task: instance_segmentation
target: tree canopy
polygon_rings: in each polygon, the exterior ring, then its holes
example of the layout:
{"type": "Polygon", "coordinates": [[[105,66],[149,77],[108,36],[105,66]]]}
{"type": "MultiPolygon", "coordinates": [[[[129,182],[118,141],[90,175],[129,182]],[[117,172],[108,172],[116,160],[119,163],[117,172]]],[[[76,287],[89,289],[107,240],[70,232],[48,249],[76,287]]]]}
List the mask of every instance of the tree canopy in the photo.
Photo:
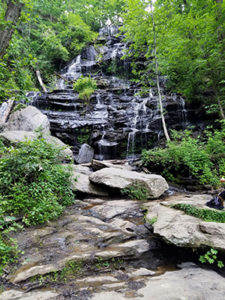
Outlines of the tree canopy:
{"type": "Polygon", "coordinates": [[[152,79],[155,67],[153,63],[154,53],[154,33],[150,6],[153,5],[153,10],[155,26],[155,37],[159,74],[167,77],[167,88],[173,92],[181,93],[189,101],[203,103],[208,111],[218,112],[224,119],[225,99],[225,13],[225,3],[220,0],[105,0],[98,1],[94,0],[21,0],[11,1],[3,0],[0,9],[0,43],[1,47],[0,62],[1,67],[0,80],[0,98],[3,100],[13,95],[14,91],[22,93],[35,88],[40,88],[36,78],[35,71],[39,69],[46,84],[54,83],[55,73],[69,60],[75,57],[88,43],[92,43],[96,39],[99,28],[108,23],[117,24],[123,21],[122,32],[129,43],[130,47],[128,54],[133,58],[133,70],[134,74],[142,84],[148,86],[152,79]],[[19,15],[13,21],[7,20],[6,14],[11,2],[20,7],[19,15]],[[8,29],[10,43],[2,47],[1,40],[6,29],[8,29]],[[145,68],[140,69],[138,61],[141,56],[146,58],[145,68]]]}
{"type": "MultiPolygon", "coordinates": [[[[188,101],[201,101],[212,111],[219,111],[222,118],[224,118],[224,111],[225,103],[224,99],[225,85],[224,77],[225,73],[225,42],[224,38],[225,34],[225,2],[218,0],[176,0],[172,1],[168,0],[158,0],[154,2],[154,17],[156,26],[156,42],[159,66],[161,74],[167,76],[167,87],[173,91],[183,94],[188,101]]],[[[139,0],[127,0],[127,9],[124,15],[124,29],[127,40],[131,41],[131,54],[137,57],[141,54],[150,59],[153,54],[153,29],[150,8],[151,1],[139,0]]],[[[139,74],[146,76],[146,69],[139,74]]]]}

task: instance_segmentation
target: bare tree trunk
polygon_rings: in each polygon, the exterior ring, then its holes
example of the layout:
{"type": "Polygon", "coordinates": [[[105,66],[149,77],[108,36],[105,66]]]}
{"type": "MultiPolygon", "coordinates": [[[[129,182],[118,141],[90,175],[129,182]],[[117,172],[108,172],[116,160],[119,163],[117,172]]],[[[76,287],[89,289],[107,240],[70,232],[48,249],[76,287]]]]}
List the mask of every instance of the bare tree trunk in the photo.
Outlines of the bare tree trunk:
{"type": "Polygon", "coordinates": [[[41,75],[39,70],[37,70],[36,73],[39,83],[42,88],[44,92],[47,92],[47,90],[42,80],[41,75]]]}
{"type": "Polygon", "coordinates": [[[151,7],[151,14],[153,26],[154,42],[154,53],[155,67],[156,79],[157,83],[158,99],[160,110],[161,117],[164,134],[166,138],[167,141],[170,141],[170,139],[167,128],[164,115],[162,102],[162,98],[160,88],[159,79],[158,64],[156,46],[156,28],[154,20],[153,9],[152,1],[150,1],[151,7]]]}
{"type": "Polygon", "coordinates": [[[21,12],[23,5],[24,4],[20,3],[16,0],[17,1],[8,1],[7,7],[4,19],[4,20],[9,23],[7,24],[5,29],[0,31],[0,58],[2,58],[5,54],[8,47],[13,33],[15,28],[15,26],[21,14],[21,12]]]}

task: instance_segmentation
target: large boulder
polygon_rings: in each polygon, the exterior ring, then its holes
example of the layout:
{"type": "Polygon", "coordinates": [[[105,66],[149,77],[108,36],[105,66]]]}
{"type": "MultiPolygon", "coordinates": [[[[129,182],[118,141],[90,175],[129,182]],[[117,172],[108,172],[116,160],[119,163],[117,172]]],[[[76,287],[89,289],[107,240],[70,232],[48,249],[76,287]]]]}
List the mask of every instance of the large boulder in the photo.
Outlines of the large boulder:
{"type": "Polygon", "coordinates": [[[42,113],[36,108],[32,106],[29,106],[25,108],[14,112],[10,115],[8,121],[6,125],[6,130],[9,131],[13,130],[32,131],[39,129],[40,129],[44,132],[50,132],[50,125],[47,116],[42,113]]]}
{"type": "Polygon", "coordinates": [[[170,201],[158,203],[149,203],[148,206],[149,211],[146,216],[146,220],[153,224],[153,232],[159,236],[168,243],[170,243],[180,247],[184,247],[197,248],[205,246],[209,246],[222,251],[225,251],[225,223],[207,222],[195,217],[187,215],[182,211],[171,208],[171,205],[178,203],[183,203],[192,205],[199,208],[212,209],[205,206],[205,203],[212,197],[209,195],[205,195],[194,195],[190,197],[186,197],[183,195],[173,197],[170,201]]]}
{"type": "Polygon", "coordinates": [[[87,163],[91,162],[94,156],[94,149],[90,146],[87,144],[83,144],[80,149],[79,152],[78,156],[75,158],[77,159],[75,159],[78,164],[87,163]]]}
{"type": "MultiPolygon", "coordinates": [[[[22,142],[26,140],[35,140],[33,139],[37,138],[37,134],[31,131],[6,131],[2,133],[0,133],[0,136],[6,144],[15,144],[19,142],[22,142]]],[[[60,140],[59,139],[48,134],[44,134],[43,137],[49,143],[59,147],[63,147],[62,153],[63,159],[69,159],[69,160],[73,158],[73,151],[68,148],[66,148],[67,145],[65,144],[60,140]]]]}
{"type": "Polygon", "coordinates": [[[130,171],[116,168],[105,168],[93,173],[89,176],[90,180],[94,183],[104,185],[113,188],[122,189],[127,188],[135,184],[138,184],[143,187],[147,190],[149,199],[155,199],[159,197],[168,189],[168,185],[166,181],[162,176],[153,174],[147,174],[130,171]]]}

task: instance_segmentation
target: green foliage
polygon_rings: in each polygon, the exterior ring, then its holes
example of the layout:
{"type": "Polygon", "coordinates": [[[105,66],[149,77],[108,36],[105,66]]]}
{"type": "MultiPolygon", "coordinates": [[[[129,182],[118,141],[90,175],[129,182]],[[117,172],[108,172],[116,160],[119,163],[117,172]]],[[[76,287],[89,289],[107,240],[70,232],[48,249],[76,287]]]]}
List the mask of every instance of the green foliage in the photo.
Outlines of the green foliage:
{"type": "Polygon", "coordinates": [[[13,262],[16,258],[16,246],[14,241],[8,235],[10,231],[14,231],[21,227],[15,221],[15,216],[21,217],[23,222],[27,225],[40,224],[56,218],[62,213],[65,206],[71,205],[74,201],[74,197],[70,185],[70,180],[71,172],[70,167],[66,168],[60,165],[61,159],[61,152],[62,148],[57,147],[47,143],[43,138],[40,137],[32,141],[27,141],[19,143],[14,147],[5,147],[1,140],[0,145],[0,203],[1,201],[0,213],[0,272],[7,263],[13,262]]]}
{"type": "Polygon", "coordinates": [[[197,208],[192,205],[181,203],[173,205],[172,204],[172,208],[178,209],[183,211],[187,214],[201,219],[207,222],[212,222],[225,223],[225,212],[221,211],[223,212],[215,211],[217,210],[207,209],[197,208]]]}
{"type": "Polygon", "coordinates": [[[202,263],[207,263],[212,264],[216,263],[219,268],[223,268],[224,266],[223,262],[217,258],[218,251],[212,248],[210,250],[205,253],[205,254],[200,256],[199,261],[202,263]]]}
{"type": "Polygon", "coordinates": [[[73,260],[75,261],[70,261],[66,263],[66,264],[60,273],[60,278],[61,280],[65,280],[71,277],[79,274],[82,270],[84,264],[82,260],[73,260]]]}
{"type": "Polygon", "coordinates": [[[159,67],[161,74],[167,76],[167,87],[175,92],[182,93],[188,101],[201,102],[218,113],[222,116],[221,110],[225,108],[224,70],[225,64],[225,54],[224,50],[225,42],[224,36],[225,22],[225,5],[223,1],[213,1],[209,0],[201,1],[194,0],[188,1],[182,1],[158,0],[154,1],[132,0],[126,0],[127,7],[123,16],[124,23],[123,28],[127,42],[130,42],[130,51],[128,51],[128,55],[133,57],[137,62],[133,64],[135,76],[144,84],[149,84],[154,67],[152,65],[153,34],[152,13],[150,9],[150,1],[154,7],[153,11],[156,28],[156,37],[157,55],[159,67]],[[140,68],[138,58],[144,56],[147,60],[145,66],[140,68]]]}
{"type": "MultiPolygon", "coordinates": [[[[24,5],[19,22],[14,27],[15,29],[5,56],[0,62],[0,102],[5,100],[10,97],[15,97],[19,99],[25,96],[26,91],[33,90],[40,87],[35,74],[35,70],[39,70],[45,84],[51,85],[52,77],[65,63],[83,50],[89,43],[94,41],[97,37],[99,28],[110,19],[114,24],[119,22],[119,15],[123,8],[124,0],[105,0],[101,1],[91,0],[68,0],[64,1],[60,0],[23,0],[24,5]]],[[[4,19],[7,4],[4,0],[0,8],[0,31],[9,25],[4,19]]]]}
{"type": "Polygon", "coordinates": [[[97,88],[97,84],[95,80],[90,77],[91,76],[87,77],[81,76],[73,85],[74,90],[79,93],[79,98],[86,101],[86,102],[90,100],[91,95],[94,93],[97,88]]]}
{"type": "Polygon", "coordinates": [[[0,234],[0,276],[3,272],[3,270],[6,265],[15,261],[17,257],[17,247],[14,241],[3,234],[0,234]]]}
{"type": "Polygon", "coordinates": [[[19,111],[27,107],[26,105],[22,103],[17,103],[19,104],[15,105],[12,111],[13,113],[17,111],[19,111]]]}
{"type": "Polygon", "coordinates": [[[26,225],[43,223],[55,218],[61,214],[64,206],[69,205],[73,203],[73,195],[70,186],[70,171],[63,169],[60,164],[60,153],[61,149],[47,143],[42,137],[33,141],[27,141],[20,143],[15,147],[1,147],[0,175],[0,193],[2,196],[1,208],[4,215],[8,215],[23,216],[23,221],[26,225]]]}
{"type": "Polygon", "coordinates": [[[144,163],[151,168],[165,176],[168,180],[175,181],[180,176],[195,178],[200,184],[210,184],[214,186],[218,186],[220,177],[222,177],[225,171],[225,159],[224,155],[225,147],[224,141],[225,133],[225,126],[223,121],[221,124],[221,130],[205,131],[203,141],[199,138],[193,138],[190,131],[185,131],[181,133],[174,131],[172,133],[172,140],[168,143],[166,148],[162,149],[158,148],[151,150],[144,150],[142,156],[144,163]]]}
{"type": "Polygon", "coordinates": [[[147,200],[148,196],[148,191],[146,187],[137,182],[135,183],[134,183],[128,187],[121,190],[122,195],[126,195],[130,198],[132,199],[143,200],[147,200]]]}
{"type": "Polygon", "coordinates": [[[149,221],[148,219],[149,224],[153,225],[153,224],[157,222],[157,217],[152,217],[149,221]]]}
{"type": "MultiPolygon", "coordinates": [[[[3,270],[5,266],[9,263],[15,262],[18,256],[17,244],[15,240],[9,237],[9,232],[24,228],[20,225],[15,222],[16,218],[12,216],[3,216],[3,210],[4,209],[0,208],[0,276],[3,272],[3,270]]],[[[4,197],[0,196],[0,201],[2,201],[4,197]]]]}

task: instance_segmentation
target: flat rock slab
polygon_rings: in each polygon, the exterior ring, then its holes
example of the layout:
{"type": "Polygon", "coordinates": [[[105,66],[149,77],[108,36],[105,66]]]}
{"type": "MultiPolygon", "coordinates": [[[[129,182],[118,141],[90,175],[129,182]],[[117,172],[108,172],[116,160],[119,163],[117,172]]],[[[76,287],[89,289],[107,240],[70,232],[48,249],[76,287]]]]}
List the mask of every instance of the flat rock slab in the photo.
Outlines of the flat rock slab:
{"type": "Polygon", "coordinates": [[[127,161],[117,160],[102,160],[104,161],[95,160],[93,159],[91,164],[93,169],[95,170],[99,170],[105,168],[105,167],[112,168],[110,167],[116,168],[123,169],[127,170],[132,171],[132,167],[129,165],[127,161]]]}
{"type": "Polygon", "coordinates": [[[0,295],[0,300],[54,300],[58,295],[56,292],[52,291],[41,290],[39,291],[34,291],[26,293],[21,291],[15,290],[8,290],[10,291],[6,291],[1,294],[0,295]]]}
{"type": "Polygon", "coordinates": [[[129,215],[129,212],[132,216],[138,212],[139,203],[137,201],[123,200],[114,200],[112,201],[106,201],[104,205],[94,206],[90,211],[91,214],[96,217],[102,220],[110,220],[113,218],[124,215],[129,215]]]}
{"type": "Polygon", "coordinates": [[[186,215],[183,211],[171,208],[170,205],[181,203],[190,204],[196,207],[210,209],[204,204],[212,197],[209,195],[195,195],[187,197],[183,196],[171,197],[171,201],[154,203],[149,203],[148,208],[150,208],[146,218],[151,224],[151,220],[154,220],[153,227],[154,233],[162,237],[167,242],[180,247],[185,247],[198,248],[204,246],[209,246],[222,251],[225,251],[225,223],[210,222],[206,222],[198,218],[186,215]]]}
{"type": "MultiPolygon", "coordinates": [[[[47,226],[35,228],[29,228],[16,234],[19,248],[23,251],[19,258],[19,266],[16,272],[9,274],[8,279],[14,283],[19,283],[37,275],[43,275],[62,270],[67,262],[74,261],[92,262],[100,257],[104,259],[119,258],[123,257],[136,258],[140,257],[143,253],[148,251],[150,247],[148,242],[143,237],[143,232],[140,232],[140,226],[130,221],[121,219],[119,215],[115,214],[115,218],[111,222],[102,220],[96,217],[89,215],[82,215],[82,208],[75,207],[68,209],[64,215],[56,221],[52,222],[48,222],[47,226]]],[[[91,203],[85,202],[84,204],[96,207],[106,207],[103,211],[110,210],[113,206],[111,202],[114,202],[116,206],[121,207],[125,210],[125,200],[110,201],[110,206],[108,201],[100,201],[92,199],[91,203]]],[[[136,202],[128,201],[126,205],[127,210],[139,209],[136,202]]],[[[88,212],[84,208],[83,213],[88,212]]],[[[148,232],[144,232],[146,236],[148,232]]]]}
{"type": "Polygon", "coordinates": [[[159,300],[197,300],[201,299],[208,300],[224,300],[225,298],[224,278],[213,271],[206,270],[199,268],[193,264],[185,264],[181,270],[166,273],[160,276],[154,277],[149,277],[145,282],[144,287],[140,288],[136,291],[130,291],[127,289],[121,292],[109,291],[101,292],[94,295],[91,299],[94,300],[127,300],[128,298],[138,300],[152,300],[150,299],[159,300]]]}
{"type": "Polygon", "coordinates": [[[132,185],[137,184],[143,187],[147,190],[149,199],[155,199],[159,197],[169,188],[167,183],[165,179],[160,175],[148,174],[140,173],[126,170],[117,168],[113,168],[104,168],[100,170],[95,172],[89,176],[90,180],[94,183],[104,185],[112,188],[123,189],[127,188],[132,185]]]}

